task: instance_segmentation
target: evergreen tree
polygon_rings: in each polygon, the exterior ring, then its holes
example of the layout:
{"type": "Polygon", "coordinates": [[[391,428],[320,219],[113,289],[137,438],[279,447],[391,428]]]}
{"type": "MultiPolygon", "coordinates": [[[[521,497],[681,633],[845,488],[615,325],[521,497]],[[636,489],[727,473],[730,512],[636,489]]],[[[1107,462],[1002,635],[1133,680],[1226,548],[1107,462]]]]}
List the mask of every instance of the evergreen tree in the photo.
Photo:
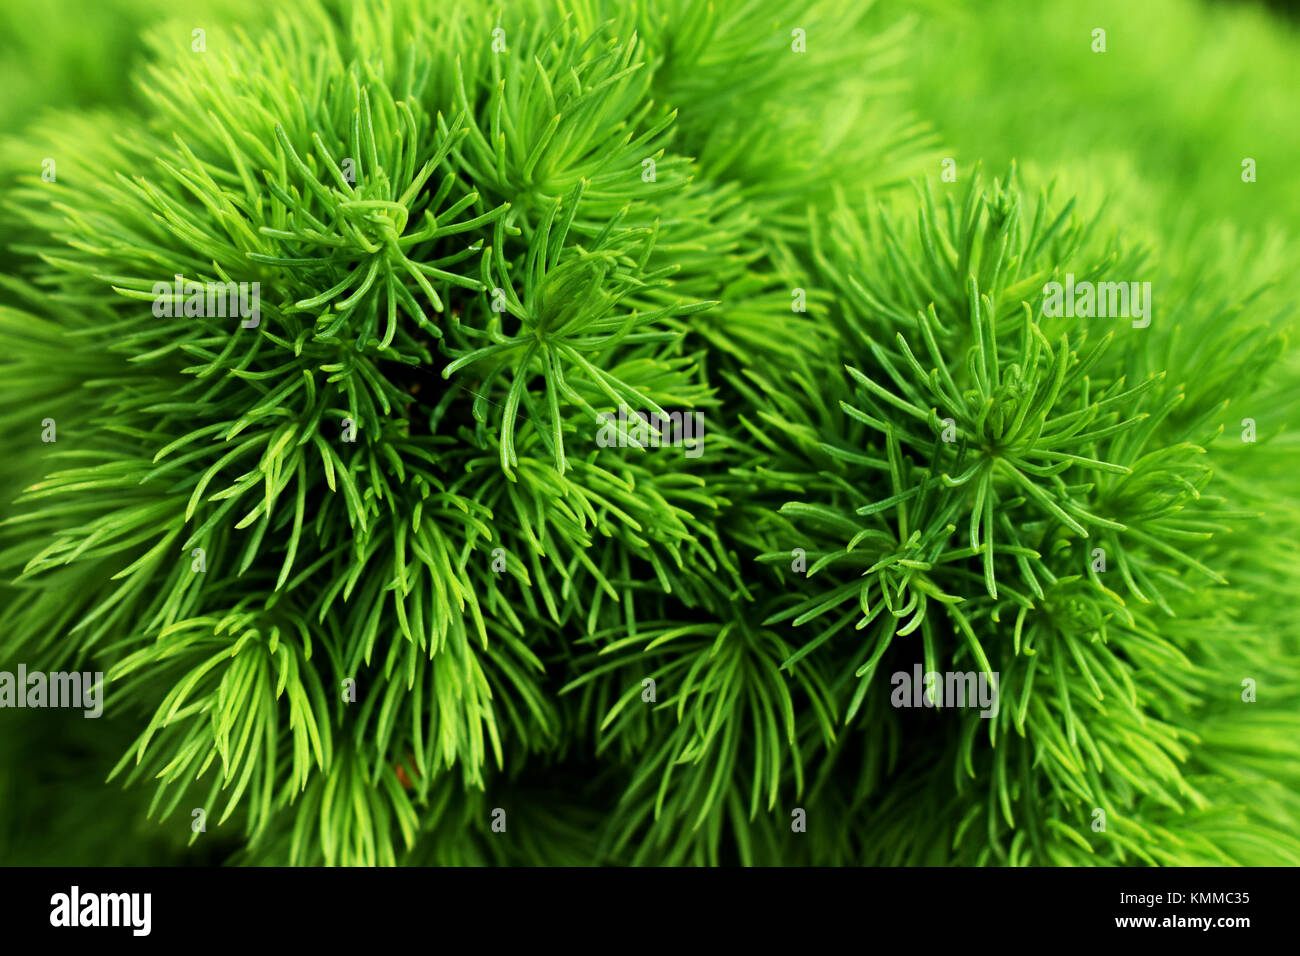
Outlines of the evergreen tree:
{"type": "Polygon", "coordinates": [[[1036,171],[943,177],[936,135],[909,113],[892,84],[903,33],[868,2],[815,2],[794,14],[776,0],[558,0],[356,3],[297,0],[259,31],[155,32],[133,105],[118,113],[59,112],[4,147],[15,170],[0,326],[1,529],[0,664],[105,673],[104,721],[5,711],[8,762],[88,801],[50,824],[59,833],[127,831],[144,858],[302,864],[1225,864],[1300,863],[1295,582],[1296,355],[1284,339],[1287,253],[1230,234],[1163,249],[1036,171]],[[904,706],[912,671],[970,674],[996,689],[995,708],[904,706]],[[1053,282],[1095,286],[1149,282],[1146,317],[1049,302],[1053,282]],[[109,782],[78,780],[48,757],[70,741],[103,759],[109,782]],[[54,182],[30,172],[42,155],[58,158],[54,182]]]}

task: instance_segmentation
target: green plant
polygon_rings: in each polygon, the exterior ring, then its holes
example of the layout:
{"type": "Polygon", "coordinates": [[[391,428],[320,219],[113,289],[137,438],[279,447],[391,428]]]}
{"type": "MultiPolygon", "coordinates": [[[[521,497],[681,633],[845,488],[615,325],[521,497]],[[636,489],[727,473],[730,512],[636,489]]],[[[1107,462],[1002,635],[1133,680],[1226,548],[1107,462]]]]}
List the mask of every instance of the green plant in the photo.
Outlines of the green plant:
{"type": "Polygon", "coordinates": [[[1082,212],[1053,185],[1031,193],[1014,166],[998,180],[935,181],[934,137],[901,109],[888,75],[904,34],[869,4],[816,3],[791,22],[780,3],[671,0],[374,5],[300,1],[255,41],[237,31],[204,56],[160,30],[134,114],[65,114],[32,126],[3,155],[61,157],[56,183],[23,173],[6,230],[17,264],[0,305],[0,426],[11,440],[0,483],[14,503],[0,528],[0,661],[105,671],[113,731],[94,735],[108,774],[194,847],[217,841],[239,863],[1297,863],[1296,621],[1288,553],[1300,515],[1293,489],[1283,292],[1264,287],[1291,255],[1260,254],[1248,273],[1225,266],[1246,240],[1203,237],[1183,262],[1111,231],[1113,212],[1082,212]],[[1154,278],[1158,315],[1151,325],[1046,314],[1043,286],[1068,274],[1093,283],[1154,278]],[[998,682],[997,714],[893,706],[888,673],[976,671],[998,682]],[[620,426],[615,447],[596,441],[601,424],[619,413],[703,414],[698,458],[620,426]],[[257,285],[258,316],[194,306],[184,283],[257,285]],[[1261,419],[1258,442],[1237,440],[1227,401],[1261,419]],[[1240,702],[1243,678],[1264,688],[1258,705],[1240,702]],[[57,441],[35,442],[41,420],[55,421],[57,441]],[[193,809],[206,811],[209,831],[189,832],[193,809]]]}

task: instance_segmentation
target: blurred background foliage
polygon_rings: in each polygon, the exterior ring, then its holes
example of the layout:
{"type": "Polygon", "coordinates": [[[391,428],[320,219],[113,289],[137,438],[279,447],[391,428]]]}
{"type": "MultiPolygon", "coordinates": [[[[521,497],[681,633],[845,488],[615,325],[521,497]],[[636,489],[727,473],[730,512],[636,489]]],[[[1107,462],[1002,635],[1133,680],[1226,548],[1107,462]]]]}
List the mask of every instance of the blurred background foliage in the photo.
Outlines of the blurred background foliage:
{"type": "Polygon", "coordinates": [[[1086,3],[1053,3],[1013,0],[991,4],[954,3],[943,0],[887,0],[881,11],[912,16],[916,26],[904,69],[914,107],[934,124],[961,165],[979,160],[996,170],[1012,159],[1045,167],[1083,167],[1127,210],[1124,226],[1161,227],[1161,240],[1174,240],[1209,217],[1249,227],[1293,229],[1300,202],[1300,179],[1290,172],[1300,154],[1299,59],[1296,21],[1260,3],[1189,0],[1090,0],[1086,3]],[[1239,174],[1244,156],[1258,161],[1258,182],[1243,184],[1239,174]],[[1106,53],[1092,52],[1092,30],[1106,29],[1106,53]]]}

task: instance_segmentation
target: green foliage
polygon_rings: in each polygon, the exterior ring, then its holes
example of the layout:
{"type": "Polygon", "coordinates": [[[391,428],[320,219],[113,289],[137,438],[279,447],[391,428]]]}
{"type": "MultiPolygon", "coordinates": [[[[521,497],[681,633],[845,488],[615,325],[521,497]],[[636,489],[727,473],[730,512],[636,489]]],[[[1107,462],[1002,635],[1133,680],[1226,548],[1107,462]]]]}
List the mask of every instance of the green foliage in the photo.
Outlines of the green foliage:
{"type": "MultiPolygon", "coordinates": [[[[88,781],[45,772],[35,785],[115,795],[102,823],[141,832],[124,861],[227,859],[242,864],[1300,864],[1296,561],[1296,354],[1285,338],[1290,233],[1146,223],[1086,199],[1106,187],[1075,164],[1058,182],[1030,163],[991,180],[963,166],[958,184],[937,178],[936,135],[912,118],[894,80],[913,34],[870,3],[817,3],[797,15],[768,0],[533,0],[518,4],[296,0],[265,30],[221,29],[199,55],[181,26],[159,27],[138,72],[138,101],[118,115],[69,111],[32,122],[0,148],[13,213],[2,224],[14,267],[0,285],[0,492],[0,663],[106,672],[104,729],[24,720],[60,761],[68,738],[86,739],[88,781]],[[1085,282],[1152,282],[1152,324],[1048,313],[1043,287],[1068,275],[1085,282]],[[917,666],[996,679],[997,710],[894,707],[889,675],[917,666]],[[175,280],[259,284],[260,321],[188,313],[175,280]],[[699,457],[619,426],[614,446],[597,437],[619,413],[703,414],[699,457]],[[59,158],[57,182],[35,174],[44,156],[59,158]],[[206,810],[208,832],[188,832],[193,808],[206,810]],[[57,442],[38,441],[44,418],[57,422],[57,442]]],[[[12,792],[43,749],[11,742],[0,754],[0,792],[12,792]]],[[[4,821],[0,854],[42,857],[4,821]]],[[[60,837],[96,825],[71,814],[48,827],[60,837]]]]}

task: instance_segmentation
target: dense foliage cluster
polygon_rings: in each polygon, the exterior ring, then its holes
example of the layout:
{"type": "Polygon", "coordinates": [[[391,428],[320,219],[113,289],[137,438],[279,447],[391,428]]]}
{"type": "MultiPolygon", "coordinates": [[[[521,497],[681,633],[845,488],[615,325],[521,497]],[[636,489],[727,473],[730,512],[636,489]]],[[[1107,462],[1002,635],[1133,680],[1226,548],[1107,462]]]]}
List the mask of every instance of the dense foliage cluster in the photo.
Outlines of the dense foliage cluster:
{"type": "Polygon", "coordinates": [[[1015,167],[942,178],[936,137],[900,106],[891,84],[901,33],[868,3],[693,0],[337,3],[299,0],[259,31],[211,30],[200,52],[187,32],[158,31],[129,114],[58,113],[4,149],[27,165],[13,187],[0,315],[0,487],[9,503],[0,530],[0,664],[106,673],[105,725],[28,714],[32,741],[57,734],[106,760],[123,823],[147,807],[176,860],[214,844],[245,864],[622,863],[1300,864],[1295,569],[1295,355],[1284,343],[1279,254],[1228,235],[1171,256],[1044,176],[1015,167]],[[1066,278],[1152,284],[1150,325],[1044,309],[1044,285],[1066,278]],[[998,711],[896,707],[890,677],[922,669],[983,673],[998,683],[998,711]],[[198,313],[168,291],[180,276],[191,283],[258,283],[260,320],[198,313]],[[634,413],[701,415],[700,447],[650,447],[634,413]]]}

